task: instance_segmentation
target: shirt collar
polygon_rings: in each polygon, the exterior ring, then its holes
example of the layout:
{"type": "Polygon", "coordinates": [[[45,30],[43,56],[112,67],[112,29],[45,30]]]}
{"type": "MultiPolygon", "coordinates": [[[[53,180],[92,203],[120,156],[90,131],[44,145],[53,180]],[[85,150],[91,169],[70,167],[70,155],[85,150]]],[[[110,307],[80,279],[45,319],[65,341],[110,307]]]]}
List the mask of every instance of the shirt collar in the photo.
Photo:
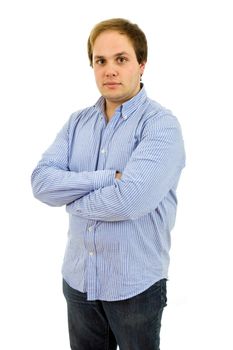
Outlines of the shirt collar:
{"type": "MultiPolygon", "coordinates": [[[[146,101],[147,97],[146,91],[144,86],[142,83],[140,91],[133,97],[129,100],[123,103],[122,105],[118,107],[116,111],[121,112],[121,114],[122,118],[126,120],[136,109],[146,101]]],[[[94,106],[100,113],[104,113],[105,105],[105,100],[103,96],[101,96],[97,101],[95,105],[94,106]]]]}

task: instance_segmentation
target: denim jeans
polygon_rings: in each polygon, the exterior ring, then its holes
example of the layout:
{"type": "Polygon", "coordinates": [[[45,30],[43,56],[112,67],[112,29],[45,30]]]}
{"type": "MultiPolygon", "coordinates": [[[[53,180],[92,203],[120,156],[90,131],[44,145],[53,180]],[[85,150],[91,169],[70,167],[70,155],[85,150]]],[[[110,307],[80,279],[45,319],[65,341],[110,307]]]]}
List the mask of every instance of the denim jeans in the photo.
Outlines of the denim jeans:
{"type": "Polygon", "coordinates": [[[63,292],[67,302],[70,345],[72,350],[116,350],[118,345],[121,350],[160,350],[160,333],[162,313],[167,301],[166,294],[166,279],[162,279],[153,285],[144,292],[134,297],[120,301],[87,301],[87,295],[72,288],[63,280],[63,292]]]}

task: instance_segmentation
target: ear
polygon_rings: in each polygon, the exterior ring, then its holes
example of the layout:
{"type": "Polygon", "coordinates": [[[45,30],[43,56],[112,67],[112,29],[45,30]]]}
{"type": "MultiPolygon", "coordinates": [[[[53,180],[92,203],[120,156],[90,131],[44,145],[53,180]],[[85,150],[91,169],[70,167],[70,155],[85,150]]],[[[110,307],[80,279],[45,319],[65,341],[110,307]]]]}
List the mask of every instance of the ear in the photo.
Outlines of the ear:
{"type": "Polygon", "coordinates": [[[141,77],[143,75],[146,63],[147,62],[142,62],[140,65],[140,69],[141,77]]]}

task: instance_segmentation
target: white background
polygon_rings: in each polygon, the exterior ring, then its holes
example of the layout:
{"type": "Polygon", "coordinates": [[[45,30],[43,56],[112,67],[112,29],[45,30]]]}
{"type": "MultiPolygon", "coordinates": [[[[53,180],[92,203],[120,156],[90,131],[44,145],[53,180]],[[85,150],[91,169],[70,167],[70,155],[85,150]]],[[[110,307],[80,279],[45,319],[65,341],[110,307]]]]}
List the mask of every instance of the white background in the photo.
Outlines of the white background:
{"type": "Polygon", "coordinates": [[[181,0],[175,1],[112,1],[107,0],[91,1],[66,0],[15,1],[7,0],[0,3],[0,32],[1,40],[0,89],[1,127],[0,131],[1,175],[0,288],[0,348],[4,350],[16,349],[33,350],[69,349],[65,301],[62,294],[60,270],[66,241],[67,217],[64,208],[50,208],[34,199],[31,192],[30,176],[43,151],[49,146],[58,131],[73,111],[93,104],[99,96],[86,53],[86,41],[92,26],[101,20],[113,17],[125,17],[138,24],[147,35],[149,46],[148,64],[143,79],[148,95],[173,111],[182,125],[187,155],[187,165],[182,175],[178,191],[179,203],[176,226],[172,233],[170,280],[168,284],[168,306],[164,313],[161,337],[161,350],[233,349],[232,330],[233,296],[232,269],[232,162],[232,81],[233,77],[232,30],[232,12],[229,1],[181,0]]]}

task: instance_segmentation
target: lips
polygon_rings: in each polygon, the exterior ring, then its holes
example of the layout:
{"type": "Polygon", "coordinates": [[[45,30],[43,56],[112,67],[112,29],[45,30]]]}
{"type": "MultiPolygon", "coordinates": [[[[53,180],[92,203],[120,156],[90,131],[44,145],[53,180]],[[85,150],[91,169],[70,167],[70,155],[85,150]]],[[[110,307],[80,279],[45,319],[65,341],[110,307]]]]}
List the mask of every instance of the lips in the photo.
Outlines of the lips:
{"type": "Polygon", "coordinates": [[[106,82],[102,85],[106,86],[113,87],[121,85],[121,83],[111,82],[106,82]]]}

